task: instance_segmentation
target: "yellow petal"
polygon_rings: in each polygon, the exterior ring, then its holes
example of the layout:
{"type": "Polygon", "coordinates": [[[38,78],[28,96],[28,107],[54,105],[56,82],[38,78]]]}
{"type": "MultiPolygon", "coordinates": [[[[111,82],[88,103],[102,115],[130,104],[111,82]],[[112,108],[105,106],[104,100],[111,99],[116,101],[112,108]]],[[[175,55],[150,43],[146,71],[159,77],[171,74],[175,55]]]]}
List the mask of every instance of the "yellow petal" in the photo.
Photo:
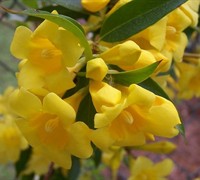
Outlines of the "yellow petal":
{"type": "Polygon", "coordinates": [[[97,81],[102,81],[105,76],[106,76],[108,69],[108,68],[104,61],[100,58],[96,58],[94,59],[93,59],[87,62],[86,71],[86,77],[97,81]]]}
{"type": "Polygon", "coordinates": [[[16,58],[23,59],[27,57],[29,50],[29,45],[32,33],[32,31],[27,28],[23,26],[19,26],[16,30],[12,41],[11,44],[10,50],[11,52],[16,58]]]}
{"type": "Polygon", "coordinates": [[[91,0],[93,1],[89,0],[81,0],[81,3],[84,8],[89,11],[94,12],[100,11],[102,9],[111,1],[109,0],[91,0]]]}
{"type": "Polygon", "coordinates": [[[63,61],[65,65],[65,66],[70,67],[74,66],[77,62],[79,58],[80,58],[82,54],[84,49],[80,45],[79,39],[73,34],[69,31],[66,30],[62,28],[59,28],[56,34],[56,35],[52,41],[54,43],[56,47],[62,51],[63,57],[63,61]]]}
{"type": "Polygon", "coordinates": [[[40,99],[38,97],[24,89],[25,88],[20,88],[20,90],[15,90],[11,95],[9,99],[9,104],[13,111],[18,115],[22,117],[27,118],[32,116],[41,109],[42,105],[40,99]]]}
{"type": "Polygon", "coordinates": [[[154,171],[152,172],[156,172],[157,176],[163,177],[169,175],[172,171],[174,167],[174,164],[172,160],[170,159],[164,159],[164,160],[160,162],[155,164],[152,170],[154,171]]]}
{"type": "Polygon", "coordinates": [[[134,42],[129,40],[121,44],[119,44],[104,52],[98,57],[100,57],[107,63],[116,65],[129,66],[133,65],[138,59],[141,53],[141,50],[139,46],[135,43],[134,42]]]}
{"type": "Polygon", "coordinates": [[[45,84],[44,77],[43,79],[44,75],[43,72],[38,68],[32,65],[30,62],[27,61],[22,64],[21,65],[21,69],[19,73],[17,73],[18,84],[19,86],[31,91],[33,93],[42,96],[46,95],[48,92],[48,90],[44,88],[45,84]]]}
{"type": "Polygon", "coordinates": [[[173,104],[169,101],[157,95],[155,103],[149,110],[149,113],[147,117],[146,118],[146,124],[144,128],[147,131],[155,135],[160,136],[168,137],[170,138],[178,134],[178,130],[174,127],[178,124],[181,124],[179,116],[176,109],[173,104]]]}
{"type": "Polygon", "coordinates": [[[44,76],[45,86],[45,88],[51,92],[53,92],[61,96],[69,89],[73,88],[75,85],[73,81],[73,74],[69,72],[66,68],[61,68],[60,71],[50,74],[46,76],[44,76]]]}
{"type": "Polygon", "coordinates": [[[112,146],[115,141],[110,135],[110,133],[107,128],[102,128],[100,129],[94,130],[91,135],[91,139],[94,144],[99,148],[105,151],[107,151],[108,150],[110,146],[112,146]]]}
{"type": "Polygon", "coordinates": [[[90,95],[91,93],[93,103],[95,107],[98,112],[100,111],[102,105],[108,106],[112,106],[117,104],[121,99],[121,92],[115,88],[114,88],[106,83],[102,82],[92,81],[90,81],[90,87],[89,85],[90,95]]]}
{"type": "Polygon", "coordinates": [[[82,122],[76,122],[69,127],[68,131],[70,134],[69,141],[70,141],[66,148],[67,148],[68,151],[72,153],[71,154],[76,156],[80,158],[88,158],[92,155],[93,151],[93,150],[90,143],[90,131],[86,124],[85,124],[82,122]]]}
{"type": "Polygon", "coordinates": [[[73,123],[75,120],[76,115],[74,109],[67,103],[54,93],[50,93],[44,97],[43,102],[43,106],[44,110],[50,113],[51,114],[55,114],[59,117],[62,122],[64,126],[68,126],[68,125],[73,123]]]}

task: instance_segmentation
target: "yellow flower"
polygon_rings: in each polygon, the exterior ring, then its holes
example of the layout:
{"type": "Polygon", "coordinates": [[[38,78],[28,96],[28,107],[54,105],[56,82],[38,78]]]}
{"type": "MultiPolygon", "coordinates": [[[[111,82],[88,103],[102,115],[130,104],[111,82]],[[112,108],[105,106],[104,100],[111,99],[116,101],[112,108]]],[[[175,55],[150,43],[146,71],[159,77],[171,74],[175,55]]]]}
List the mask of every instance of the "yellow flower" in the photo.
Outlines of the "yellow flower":
{"type": "Polygon", "coordinates": [[[81,3],[83,7],[87,10],[92,12],[96,12],[102,10],[105,6],[106,8],[106,5],[111,1],[109,0],[81,0],[81,3]]]}
{"type": "Polygon", "coordinates": [[[31,157],[27,164],[26,169],[21,173],[26,174],[28,174],[26,175],[33,173],[37,174],[38,175],[42,175],[47,173],[48,171],[49,166],[51,162],[48,158],[43,155],[44,154],[40,152],[37,148],[33,148],[33,153],[32,151],[31,157]]]}
{"type": "Polygon", "coordinates": [[[167,141],[159,141],[161,142],[156,142],[147,144],[140,146],[135,147],[133,148],[137,150],[141,150],[157,153],[161,153],[161,154],[165,153],[166,154],[170,153],[176,149],[176,145],[174,143],[167,141]]]}
{"type": "Polygon", "coordinates": [[[94,58],[96,59],[93,59],[87,62],[86,71],[86,77],[97,81],[102,81],[103,79],[106,75],[108,71],[108,68],[103,59],[99,58],[94,58]]]}
{"type": "Polygon", "coordinates": [[[26,149],[28,145],[27,142],[22,135],[19,130],[14,123],[12,124],[8,124],[5,122],[0,121],[0,163],[4,163],[15,162],[19,159],[20,153],[22,150],[26,149]]]}
{"type": "Polygon", "coordinates": [[[181,62],[182,63],[177,63],[177,66],[179,70],[178,85],[178,97],[184,99],[189,99],[193,97],[200,97],[200,89],[199,85],[200,81],[200,65],[195,65],[187,63],[181,62]]]}
{"type": "Polygon", "coordinates": [[[62,96],[65,91],[75,86],[73,82],[74,74],[68,71],[67,67],[72,67],[75,65],[82,54],[83,48],[80,46],[78,38],[70,32],[58,26],[58,25],[47,20],[45,20],[38,26],[34,32],[27,28],[23,26],[19,26],[16,30],[11,45],[11,53],[17,58],[22,59],[22,62],[20,64],[20,71],[17,75],[20,87],[23,87],[31,91],[36,94],[44,96],[49,92],[54,92],[59,95],[62,96]]]}
{"type": "Polygon", "coordinates": [[[117,99],[119,97],[115,95],[110,94],[108,98],[99,98],[98,92],[101,91],[102,86],[106,92],[104,84],[100,82],[94,82],[93,86],[90,86],[90,90],[93,101],[94,104],[98,104],[98,101],[103,102],[102,106],[95,110],[99,112],[95,115],[94,122],[96,130],[92,131],[92,140],[99,148],[103,149],[107,149],[110,145],[127,146],[133,146],[145,144],[146,140],[149,139],[154,140],[154,135],[157,136],[166,137],[170,138],[178,134],[178,131],[175,127],[176,125],[181,123],[176,109],[173,104],[169,101],[148,91],[137,85],[133,84],[128,88],[124,87],[118,87],[122,93],[121,100],[117,99]],[[116,104],[110,104],[115,101],[112,99],[116,99],[116,104]]]}
{"type": "Polygon", "coordinates": [[[111,168],[112,172],[112,179],[117,179],[118,170],[120,166],[124,156],[125,152],[125,150],[121,148],[116,146],[112,146],[108,151],[104,152],[103,151],[102,158],[102,162],[104,163],[111,168]]]}
{"type": "Polygon", "coordinates": [[[140,57],[141,51],[140,47],[135,43],[132,41],[127,41],[125,42],[117,45],[111,48],[99,55],[99,57],[103,59],[106,63],[111,64],[117,65],[120,66],[130,66],[134,64],[138,59],[140,57]]]}
{"type": "Polygon", "coordinates": [[[75,112],[73,108],[67,103],[55,94],[54,93],[50,93],[45,96],[42,103],[38,97],[33,94],[22,88],[20,90],[16,90],[10,97],[10,105],[17,115],[18,114],[21,118],[16,121],[19,128],[31,146],[38,149],[41,153],[50,160],[54,162],[58,165],[67,169],[71,167],[71,154],[80,158],[88,158],[92,153],[92,149],[90,144],[89,135],[90,131],[88,127],[82,122],[75,122],[75,112]]]}
{"type": "Polygon", "coordinates": [[[145,157],[141,156],[134,161],[133,162],[131,169],[131,176],[127,179],[130,180],[140,180],[144,179],[153,180],[167,180],[166,176],[167,176],[172,172],[174,165],[173,161],[170,159],[165,159],[162,161],[154,164],[151,160],[145,157]]]}
{"type": "Polygon", "coordinates": [[[12,87],[8,87],[0,97],[0,163],[3,163],[16,162],[19,158],[21,150],[23,150],[27,148],[28,144],[24,137],[22,135],[15,123],[16,122],[14,122],[16,118],[13,114],[11,110],[8,105],[8,99],[10,95],[14,90],[14,88],[12,87]]]}
{"type": "Polygon", "coordinates": [[[153,50],[154,49],[148,50],[142,49],[139,47],[139,43],[137,44],[133,41],[132,40],[128,40],[123,43],[115,45],[109,49],[108,49],[99,55],[106,63],[116,65],[120,67],[121,69],[126,70],[133,70],[141,68],[143,68],[157,61],[161,61],[161,62],[155,72],[157,73],[169,66],[168,63],[168,59],[162,54],[157,51],[153,50]]]}

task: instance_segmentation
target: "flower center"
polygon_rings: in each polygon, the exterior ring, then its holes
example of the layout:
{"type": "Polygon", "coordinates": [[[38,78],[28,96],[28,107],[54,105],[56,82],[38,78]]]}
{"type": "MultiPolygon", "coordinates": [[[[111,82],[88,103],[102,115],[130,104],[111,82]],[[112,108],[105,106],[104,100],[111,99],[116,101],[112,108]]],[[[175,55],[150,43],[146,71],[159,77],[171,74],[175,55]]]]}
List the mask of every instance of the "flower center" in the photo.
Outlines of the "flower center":
{"type": "Polygon", "coordinates": [[[125,110],[121,113],[121,115],[122,117],[126,123],[131,124],[134,122],[134,121],[133,117],[131,113],[125,110]]]}
{"type": "Polygon", "coordinates": [[[47,133],[50,133],[54,131],[59,125],[59,120],[57,116],[56,118],[48,120],[45,124],[44,128],[47,133]]]}

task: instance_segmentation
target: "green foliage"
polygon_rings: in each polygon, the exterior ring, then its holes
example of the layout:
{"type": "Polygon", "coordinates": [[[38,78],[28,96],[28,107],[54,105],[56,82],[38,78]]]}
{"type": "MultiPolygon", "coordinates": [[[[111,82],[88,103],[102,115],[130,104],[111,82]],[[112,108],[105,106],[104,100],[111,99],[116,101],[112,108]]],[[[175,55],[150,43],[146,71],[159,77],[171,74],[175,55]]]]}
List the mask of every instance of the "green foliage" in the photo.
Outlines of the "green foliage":
{"type": "Polygon", "coordinates": [[[83,99],[80,104],[77,114],[77,121],[82,121],[86,124],[87,124],[89,128],[94,129],[94,116],[96,112],[96,111],[93,104],[92,99],[90,94],[88,93],[83,99]]]}
{"type": "Polygon", "coordinates": [[[177,7],[187,1],[188,0],[147,0],[133,0],[135,1],[130,1],[130,2],[121,7],[109,16],[104,22],[101,29],[100,36],[101,40],[103,40],[107,42],[116,42],[124,40],[137,33],[141,31],[149,26],[153,24],[177,7]]]}
{"type": "Polygon", "coordinates": [[[132,84],[137,84],[143,81],[149,77],[155,70],[158,66],[160,62],[156,62],[146,67],[139,69],[135,70],[127,71],[112,73],[111,75],[111,79],[116,83],[122,84],[123,85],[128,86],[132,84]]]}

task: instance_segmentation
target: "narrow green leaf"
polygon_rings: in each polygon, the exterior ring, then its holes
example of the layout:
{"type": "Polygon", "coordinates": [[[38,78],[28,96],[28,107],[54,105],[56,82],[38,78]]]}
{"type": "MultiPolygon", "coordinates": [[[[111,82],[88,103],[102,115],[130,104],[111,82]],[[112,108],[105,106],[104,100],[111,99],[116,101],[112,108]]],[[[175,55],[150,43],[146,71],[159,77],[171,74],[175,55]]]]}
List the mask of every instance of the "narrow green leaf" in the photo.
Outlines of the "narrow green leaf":
{"type": "Polygon", "coordinates": [[[96,167],[98,167],[100,165],[102,156],[102,151],[98,148],[95,146],[94,148],[93,146],[94,152],[92,158],[94,161],[96,167]]]}
{"type": "Polygon", "coordinates": [[[92,52],[88,42],[84,33],[84,31],[80,24],[78,22],[71,18],[70,17],[58,14],[52,14],[48,12],[44,11],[35,10],[31,9],[30,9],[20,12],[23,14],[40,18],[46,19],[53,22],[66,29],[73,33],[76,37],[78,37],[80,41],[80,43],[85,49],[85,55],[87,60],[91,59],[92,57],[92,52]]]}
{"type": "Polygon", "coordinates": [[[30,158],[32,152],[32,148],[30,146],[29,148],[21,152],[19,160],[15,163],[16,177],[18,177],[23,170],[24,170],[26,166],[28,161],[30,158]]]}
{"type": "Polygon", "coordinates": [[[100,39],[105,41],[108,42],[116,42],[121,41],[139,32],[158,21],[159,20],[167,14],[188,0],[133,0],[135,1],[130,1],[130,2],[121,7],[112,14],[104,21],[100,34],[100,39]]]}
{"type": "Polygon", "coordinates": [[[94,117],[96,113],[96,111],[92,101],[91,95],[88,93],[81,102],[79,106],[79,108],[77,114],[77,121],[82,121],[86,124],[87,124],[89,128],[94,129],[94,117]]]}
{"type": "Polygon", "coordinates": [[[111,74],[111,77],[114,82],[117,83],[127,86],[131,85],[132,84],[137,84],[143,81],[149,77],[154,72],[158,65],[159,65],[160,61],[158,61],[146,67],[140,69],[129,71],[118,72],[116,73],[111,74]]]}
{"type": "Polygon", "coordinates": [[[138,84],[140,86],[152,92],[157,95],[161,96],[171,101],[171,100],[164,90],[153,80],[153,79],[149,78],[144,81],[138,84]]]}

